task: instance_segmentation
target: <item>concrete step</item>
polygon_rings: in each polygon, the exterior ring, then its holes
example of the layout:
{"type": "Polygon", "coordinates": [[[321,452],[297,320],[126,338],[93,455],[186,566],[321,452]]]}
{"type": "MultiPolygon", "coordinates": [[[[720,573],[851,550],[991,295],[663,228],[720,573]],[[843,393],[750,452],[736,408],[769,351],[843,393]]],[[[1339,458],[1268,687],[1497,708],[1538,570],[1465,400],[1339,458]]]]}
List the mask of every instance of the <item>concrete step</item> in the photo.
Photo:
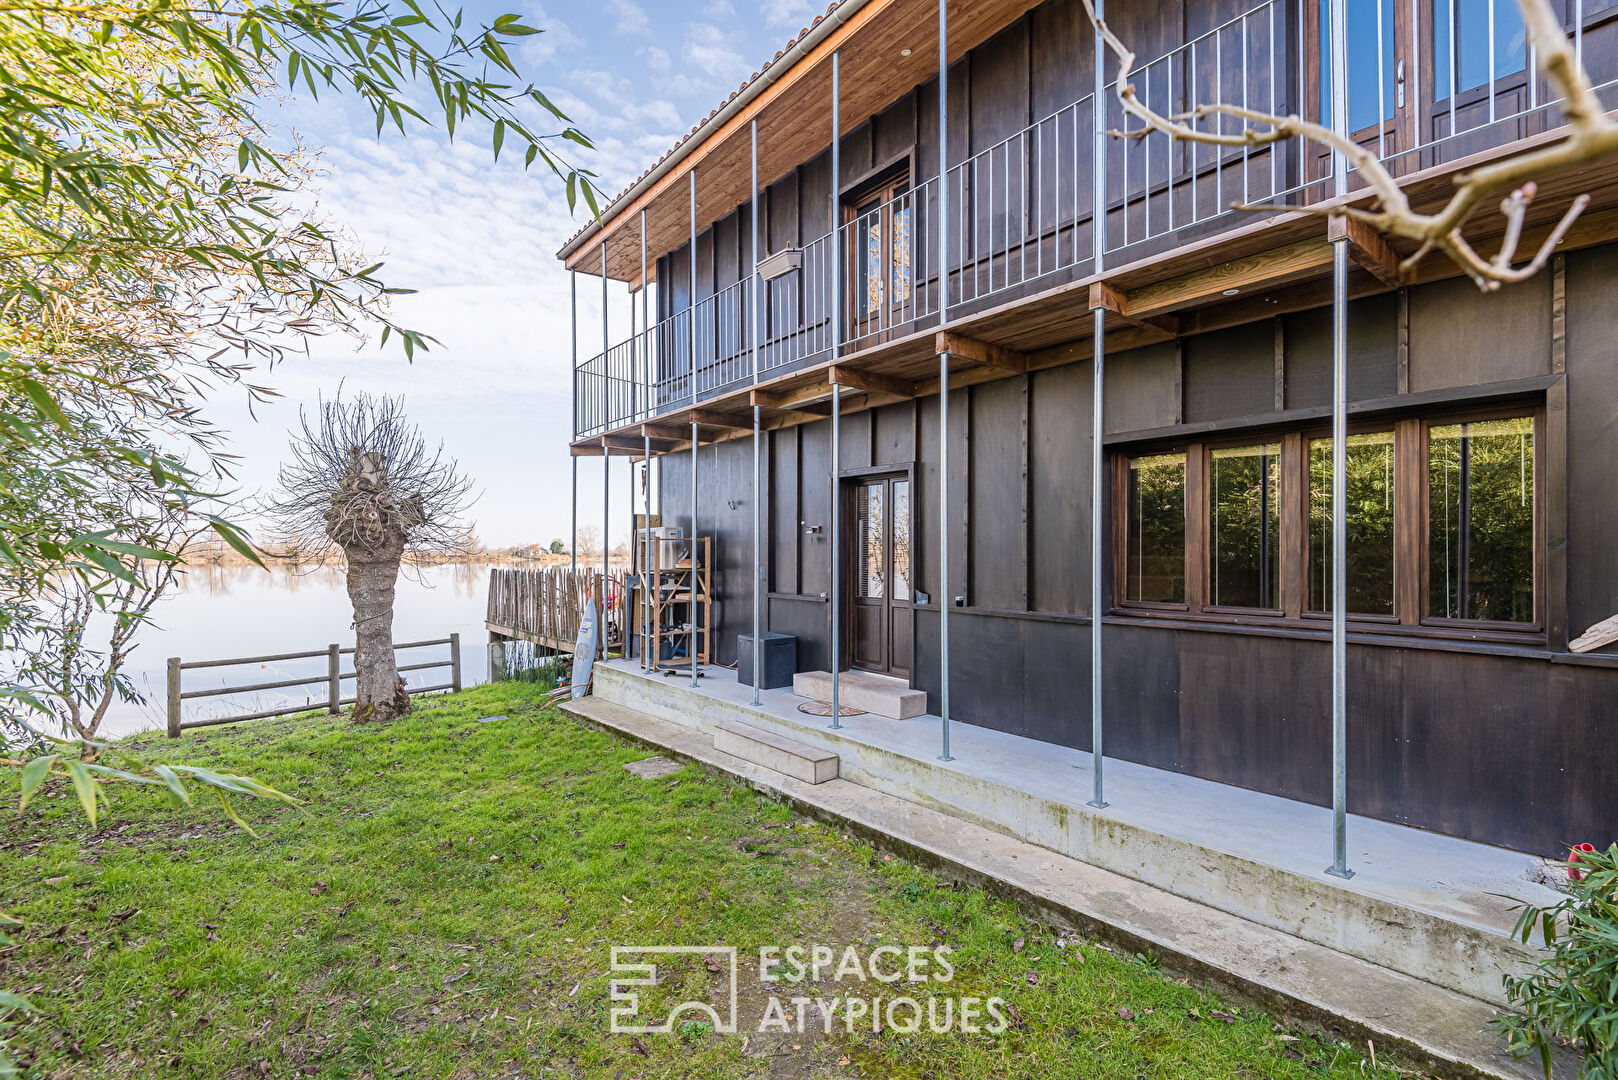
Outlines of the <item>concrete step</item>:
{"type": "MultiPolygon", "coordinates": [[[[1259,1006],[1282,1019],[1361,1046],[1373,1040],[1379,1053],[1395,1049],[1427,1072],[1448,1077],[1484,1077],[1519,1080],[1542,1077],[1537,1059],[1515,1061],[1487,1029],[1495,1007],[1478,999],[1233,915],[950,815],[844,779],[812,785],[718,750],[703,728],[651,715],[596,696],[560,706],[575,717],[788,800],[802,811],[867,836],[882,847],[1018,899],[1030,911],[1130,953],[1152,951],[1169,970],[1259,1006]]],[[[1578,1065],[1564,1052],[1555,1059],[1555,1077],[1572,1080],[1578,1065]]]]}
{"type": "Polygon", "coordinates": [[[1099,810],[1082,802],[1091,789],[1086,754],[962,723],[954,725],[954,760],[939,761],[937,731],[929,721],[898,723],[875,716],[847,718],[833,731],[827,719],[798,712],[798,700],[783,691],[766,692],[760,706],[749,705],[751,689],[721,680],[696,690],[648,677],[628,666],[611,663],[597,666],[595,694],[601,699],[696,730],[705,741],[720,721],[742,722],[837,754],[839,778],[900,798],[1273,929],[1487,1002],[1504,1003],[1501,974],[1527,970],[1541,954],[1510,936],[1515,914],[1505,896],[1533,897],[1539,887],[1520,877],[1537,862],[1529,857],[1358,817],[1351,818],[1358,873],[1348,881],[1324,873],[1326,863],[1316,832],[1288,823],[1309,814],[1323,837],[1329,810],[1126,763],[1110,762],[1112,806],[1099,810]]]}
{"type": "MultiPolygon", "coordinates": [[[[924,691],[912,689],[899,679],[857,671],[845,671],[840,676],[839,697],[842,706],[893,719],[908,719],[926,714],[926,695],[924,691]]],[[[832,675],[827,670],[794,674],[793,692],[796,696],[830,704],[832,696],[832,675]]]]}
{"type": "Polygon", "coordinates": [[[714,729],[713,742],[716,750],[759,765],[810,784],[819,784],[837,778],[839,762],[837,754],[752,726],[733,721],[723,721],[714,729]]]}

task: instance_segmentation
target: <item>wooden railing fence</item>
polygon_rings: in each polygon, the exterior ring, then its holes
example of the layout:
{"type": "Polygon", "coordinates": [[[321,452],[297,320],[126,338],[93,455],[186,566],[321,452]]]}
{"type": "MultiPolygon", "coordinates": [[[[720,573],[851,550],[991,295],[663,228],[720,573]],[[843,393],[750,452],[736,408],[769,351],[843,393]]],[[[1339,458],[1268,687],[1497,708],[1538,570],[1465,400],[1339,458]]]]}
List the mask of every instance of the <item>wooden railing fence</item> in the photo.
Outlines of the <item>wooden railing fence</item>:
{"type": "MultiPolygon", "coordinates": [[[[554,567],[535,569],[490,568],[486,625],[492,632],[571,652],[577,637],[582,611],[592,596],[600,596],[602,571],[554,567]]],[[[607,651],[622,652],[628,607],[623,575],[610,575],[605,591],[607,600],[602,641],[607,651]]]]}
{"type": "MultiPolygon", "coordinates": [[[[223,659],[187,661],[172,656],[167,663],[167,734],[176,739],[184,730],[304,712],[323,705],[329,713],[337,713],[343,705],[354,704],[355,698],[342,696],[342,681],[355,678],[354,671],[343,671],[343,657],[353,655],[355,649],[334,643],[322,650],[223,659]],[[234,694],[257,693],[323,684],[325,688],[325,703],[315,701],[243,714],[184,721],[182,714],[183,701],[234,694]],[[257,664],[261,665],[319,658],[327,658],[327,671],[322,674],[256,683],[214,687],[185,691],[181,685],[185,671],[257,664]]],[[[452,633],[446,638],[394,644],[395,653],[404,650],[449,645],[448,659],[397,665],[400,673],[449,667],[450,682],[414,689],[410,692],[459,691],[462,687],[460,634],[452,633]]]]}

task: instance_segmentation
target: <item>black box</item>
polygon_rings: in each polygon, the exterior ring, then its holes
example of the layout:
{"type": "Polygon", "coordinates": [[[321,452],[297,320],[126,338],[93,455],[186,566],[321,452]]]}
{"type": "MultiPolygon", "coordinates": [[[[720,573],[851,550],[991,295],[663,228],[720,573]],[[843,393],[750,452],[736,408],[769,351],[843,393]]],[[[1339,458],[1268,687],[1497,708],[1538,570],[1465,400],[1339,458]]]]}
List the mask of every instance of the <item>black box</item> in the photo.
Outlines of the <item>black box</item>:
{"type": "MultiPolygon", "coordinates": [[[[796,636],[767,632],[759,635],[763,651],[763,666],[760,686],[764,689],[786,688],[791,686],[797,669],[796,636]]],[[[738,682],[749,686],[753,685],[753,634],[739,634],[737,638],[738,658],[738,682]]]]}

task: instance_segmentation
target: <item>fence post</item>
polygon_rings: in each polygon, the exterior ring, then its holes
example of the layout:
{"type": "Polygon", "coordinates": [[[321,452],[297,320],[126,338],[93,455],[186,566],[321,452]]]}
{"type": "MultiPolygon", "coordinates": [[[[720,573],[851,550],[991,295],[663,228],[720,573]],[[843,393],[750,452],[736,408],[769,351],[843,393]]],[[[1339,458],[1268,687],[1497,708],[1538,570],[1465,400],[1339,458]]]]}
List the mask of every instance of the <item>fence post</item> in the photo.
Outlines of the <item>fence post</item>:
{"type": "Polygon", "coordinates": [[[459,632],[454,632],[449,636],[451,655],[451,673],[452,691],[459,692],[462,688],[462,676],[460,638],[459,632]]]}
{"type": "Polygon", "coordinates": [[[328,712],[335,715],[340,711],[341,693],[341,656],[339,644],[333,643],[328,646],[328,712]]]}
{"type": "Polygon", "coordinates": [[[167,660],[167,733],[170,738],[179,738],[181,733],[181,658],[172,657],[167,660]]]}

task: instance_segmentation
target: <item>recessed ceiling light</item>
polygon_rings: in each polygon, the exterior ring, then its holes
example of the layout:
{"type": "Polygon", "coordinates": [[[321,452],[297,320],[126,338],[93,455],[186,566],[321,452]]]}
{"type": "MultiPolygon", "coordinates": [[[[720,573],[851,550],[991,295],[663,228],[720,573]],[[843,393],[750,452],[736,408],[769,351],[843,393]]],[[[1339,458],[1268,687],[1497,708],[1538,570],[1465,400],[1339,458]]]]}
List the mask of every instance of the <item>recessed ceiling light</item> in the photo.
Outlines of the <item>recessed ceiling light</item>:
{"type": "Polygon", "coordinates": [[[1238,288],[1228,288],[1223,290],[1222,295],[1229,296],[1237,295],[1241,290],[1238,288]]]}
{"type": "Polygon", "coordinates": [[[909,48],[905,48],[901,50],[900,55],[903,57],[907,57],[912,54],[912,50],[909,48]]]}

